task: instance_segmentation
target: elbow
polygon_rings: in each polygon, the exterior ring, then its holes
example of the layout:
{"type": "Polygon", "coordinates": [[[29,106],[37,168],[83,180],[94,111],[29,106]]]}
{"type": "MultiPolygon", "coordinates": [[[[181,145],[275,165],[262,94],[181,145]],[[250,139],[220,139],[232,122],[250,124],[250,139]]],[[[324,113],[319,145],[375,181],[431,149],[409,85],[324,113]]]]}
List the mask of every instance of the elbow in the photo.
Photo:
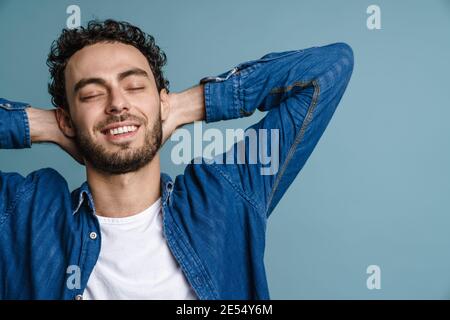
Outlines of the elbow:
{"type": "Polygon", "coordinates": [[[337,62],[345,73],[350,77],[353,71],[354,63],[354,57],[353,50],[349,44],[342,42],[341,42],[330,45],[337,60],[337,62]]]}

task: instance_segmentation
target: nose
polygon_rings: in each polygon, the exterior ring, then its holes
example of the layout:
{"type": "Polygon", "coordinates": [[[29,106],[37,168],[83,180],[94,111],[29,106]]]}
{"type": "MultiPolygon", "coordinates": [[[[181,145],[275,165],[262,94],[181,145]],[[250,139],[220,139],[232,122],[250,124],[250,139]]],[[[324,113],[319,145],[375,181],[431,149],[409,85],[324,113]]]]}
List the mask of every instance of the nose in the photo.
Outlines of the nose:
{"type": "Polygon", "coordinates": [[[106,109],[106,113],[111,114],[120,114],[124,112],[129,111],[129,106],[128,102],[125,97],[122,93],[120,89],[114,89],[114,88],[110,90],[110,99],[109,104],[108,104],[106,109]]]}

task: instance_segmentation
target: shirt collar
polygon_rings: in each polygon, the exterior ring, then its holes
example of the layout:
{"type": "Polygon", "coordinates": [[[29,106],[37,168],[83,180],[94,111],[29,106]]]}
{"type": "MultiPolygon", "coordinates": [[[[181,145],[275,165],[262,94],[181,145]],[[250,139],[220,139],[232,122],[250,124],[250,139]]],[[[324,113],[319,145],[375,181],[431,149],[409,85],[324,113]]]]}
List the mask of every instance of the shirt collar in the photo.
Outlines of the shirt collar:
{"type": "Polygon", "coordinates": [[[73,215],[74,215],[78,212],[82,205],[86,200],[87,199],[88,200],[88,204],[91,210],[95,213],[95,208],[93,198],[91,193],[87,182],[84,182],[80,187],[73,192],[72,197],[72,207],[73,215]]]}
{"type": "MultiPolygon", "coordinates": [[[[95,208],[93,198],[87,182],[84,182],[81,186],[72,193],[72,211],[74,216],[77,213],[87,198],[88,206],[95,215],[95,208]]],[[[172,180],[169,175],[165,174],[166,173],[161,173],[161,187],[162,203],[165,205],[169,199],[171,192],[173,189],[173,184],[172,180]]]]}
{"type": "Polygon", "coordinates": [[[165,174],[166,173],[161,173],[161,187],[162,203],[164,207],[170,199],[170,196],[172,192],[174,184],[172,180],[169,175],[165,174]]]}

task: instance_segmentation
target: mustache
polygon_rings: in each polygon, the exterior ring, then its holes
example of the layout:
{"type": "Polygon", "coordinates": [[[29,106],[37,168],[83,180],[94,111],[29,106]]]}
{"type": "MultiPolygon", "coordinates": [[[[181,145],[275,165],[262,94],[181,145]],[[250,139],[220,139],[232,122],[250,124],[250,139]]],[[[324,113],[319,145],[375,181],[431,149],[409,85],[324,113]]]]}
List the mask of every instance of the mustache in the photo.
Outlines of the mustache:
{"type": "Polygon", "coordinates": [[[125,121],[131,121],[136,122],[140,125],[146,125],[147,121],[143,118],[134,115],[128,114],[124,114],[120,115],[114,115],[110,116],[96,125],[95,129],[100,132],[104,127],[109,125],[112,124],[125,121]]]}

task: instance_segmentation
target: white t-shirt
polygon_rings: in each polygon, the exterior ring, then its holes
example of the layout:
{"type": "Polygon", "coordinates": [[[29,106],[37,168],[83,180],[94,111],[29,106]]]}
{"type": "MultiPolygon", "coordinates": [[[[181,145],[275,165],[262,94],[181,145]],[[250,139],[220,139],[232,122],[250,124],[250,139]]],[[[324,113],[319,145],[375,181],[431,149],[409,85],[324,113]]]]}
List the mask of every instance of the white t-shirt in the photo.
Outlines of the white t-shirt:
{"type": "Polygon", "coordinates": [[[101,248],[99,258],[89,279],[82,298],[89,300],[94,299],[98,300],[102,299],[162,299],[166,300],[178,299],[183,300],[196,299],[196,296],[173,256],[164,237],[162,226],[162,220],[161,199],[158,199],[155,203],[141,213],[126,218],[112,218],[97,216],[100,224],[101,234],[101,248]]]}

